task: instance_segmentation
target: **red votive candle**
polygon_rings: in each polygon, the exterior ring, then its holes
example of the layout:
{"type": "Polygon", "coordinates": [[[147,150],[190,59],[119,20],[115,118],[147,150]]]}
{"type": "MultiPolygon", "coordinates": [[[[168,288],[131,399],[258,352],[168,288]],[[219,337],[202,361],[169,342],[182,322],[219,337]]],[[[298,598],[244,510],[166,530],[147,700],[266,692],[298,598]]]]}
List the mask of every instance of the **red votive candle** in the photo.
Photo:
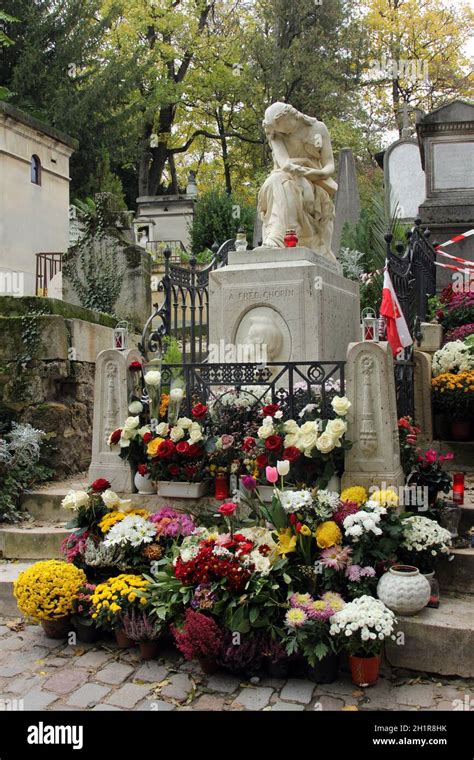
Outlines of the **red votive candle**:
{"type": "Polygon", "coordinates": [[[453,499],[454,503],[461,507],[464,503],[465,479],[465,473],[453,473],[453,486],[452,484],[453,499]]]}
{"type": "Polygon", "coordinates": [[[218,500],[223,500],[229,497],[229,492],[228,479],[226,474],[218,474],[215,478],[215,498],[218,500]]]}

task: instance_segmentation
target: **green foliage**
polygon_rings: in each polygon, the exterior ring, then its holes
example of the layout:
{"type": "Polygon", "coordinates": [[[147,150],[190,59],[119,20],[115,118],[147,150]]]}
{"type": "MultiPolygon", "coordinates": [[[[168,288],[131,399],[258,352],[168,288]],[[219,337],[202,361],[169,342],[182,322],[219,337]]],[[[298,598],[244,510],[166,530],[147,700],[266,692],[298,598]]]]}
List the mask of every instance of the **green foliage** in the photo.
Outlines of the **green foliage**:
{"type": "Polygon", "coordinates": [[[238,230],[241,225],[246,231],[248,240],[252,240],[255,215],[255,209],[245,203],[240,202],[236,196],[227,194],[221,190],[213,190],[199,196],[195,208],[195,212],[191,230],[191,242],[193,254],[197,254],[206,249],[211,249],[215,241],[221,244],[226,240],[235,237],[238,230]],[[234,206],[240,206],[240,218],[234,218],[234,206]]]}
{"type": "Polygon", "coordinates": [[[183,359],[182,349],[181,349],[177,339],[172,336],[166,336],[163,341],[163,355],[162,360],[163,364],[181,364],[183,359]]]}

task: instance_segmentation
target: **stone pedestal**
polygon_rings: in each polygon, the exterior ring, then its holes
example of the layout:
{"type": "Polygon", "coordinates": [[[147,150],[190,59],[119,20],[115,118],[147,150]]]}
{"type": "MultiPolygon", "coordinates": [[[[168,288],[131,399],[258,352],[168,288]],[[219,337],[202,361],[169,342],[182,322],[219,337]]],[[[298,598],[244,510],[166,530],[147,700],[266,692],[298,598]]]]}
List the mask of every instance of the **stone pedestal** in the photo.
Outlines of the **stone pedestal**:
{"type": "Polygon", "coordinates": [[[393,360],[389,343],[360,342],[351,344],[347,353],[346,376],[346,394],[352,404],[347,417],[348,425],[347,438],[353,443],[353,447],[346,453],[342,488],[359,485],[369,488],[373,486],[380,488],[390,486],[404,486],[404,476],[400,461],[397,412],[393,360]]]}
{"type": "Polygon", "coordinates": [[[415,369],[414,376],[414,403],[415,421],[416,425],[420,427],[419,442],[423,445],[427,445],[434,439],[433,426],[433,420],[431,399],[432,359],[431,354],[415,349],[414,354],[415,369]]]}
{"type": "Polygon", "coordinates": [[[278,249],[274,248],[259,248],[249,251],[229,253],[229,265],[211,272],[209,277],[210,321],[210,346],[232,345],[237,347],[263,341],[267,346],[267,361],[343,360],[349,343],[359,338],[360,306],[358,284],[341,276],[339,265],[304,247],[278,249]]]}
{"type": "Polygon", "coordinates": [[[130,493],[134,491],[130,465],[119,458],[116,448],[112,450],[107,443],[108,437],[113,431],[121,426],[127,417],[129,398],[132,391],[132,374],[127,368],[132,361],[141,361],[140,353],[135,349],[120,351],[113,349],[106,349],[97,356],[94,389],[94,405],[92,459],[89,471],[89,483],[98,478],[106,478],[111,484],[112,490],[122,493],[130,493]]]}

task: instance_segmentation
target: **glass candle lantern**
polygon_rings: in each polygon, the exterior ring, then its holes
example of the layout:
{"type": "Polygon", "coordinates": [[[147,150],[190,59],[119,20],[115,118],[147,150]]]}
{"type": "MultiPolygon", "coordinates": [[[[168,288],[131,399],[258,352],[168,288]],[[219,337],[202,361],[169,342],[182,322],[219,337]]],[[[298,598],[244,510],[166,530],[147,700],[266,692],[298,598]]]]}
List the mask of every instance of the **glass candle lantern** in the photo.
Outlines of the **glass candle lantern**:
{"type": "Polygon", "coordinates": [[[294,229],[288,229],[284,238],[284,243],[285,247],[296,247],[298,243],[298,238],[294,229]]]}
{"type": "Polygon", "coordinates": [[[379,342],[379,321],[373,309],[368,307],[361,312],[361,333],[363,341],[370,341],[379,342]]]}
{"type": "Polygon", "coordinates": [[[119,321],[114,329],[113,336],[113,347],[118,350],[125,350],[128,346],[128,340],[129,326],[127,321],[119,321]]]}
{"type": "Polygon", "coordinates": [[[453,473],[453,483],[452,488],[453,496],[453,500],[458,506],[462,506],[464,503],[465,479],[465,473],[453,473]]]}
{"type": "Polygon", "coordinates": [[[236,236],[235,243],[235,251],[243,251],[247,250],[248,246],[247,240],[246,233],[245,229],[241,227],[238,231],[236,236]]]}
{"type": "Polygon", "coordinates": [[[440,513],[440,525],[449,531],[452,539],[457,538],[459,534],[458,531],[461,518],[461,511],[460,506],[453,501],[449,502],[445,501],[442,509],[440,513]]]}

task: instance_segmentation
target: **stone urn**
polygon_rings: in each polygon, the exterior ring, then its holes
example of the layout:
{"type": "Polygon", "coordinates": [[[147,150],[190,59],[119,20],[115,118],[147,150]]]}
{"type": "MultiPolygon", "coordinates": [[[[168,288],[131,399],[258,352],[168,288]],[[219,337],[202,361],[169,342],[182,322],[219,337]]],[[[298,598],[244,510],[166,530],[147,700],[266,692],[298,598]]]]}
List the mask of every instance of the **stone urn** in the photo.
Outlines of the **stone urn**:
{"type": "Polygon", "coordinates": [[[406,565],[393,565],[380,579],[377,586],[377,596],[387,607],[397,614],[408,616],[413,615],[422,610],[429,603],[431,590],[429,581],[419,572],[417,567],[406,565]]]}
{"type": "Polygon", "coordinates": [[[144,476],[137,471],[134,476],[134,483],[137,490],[139,494],[149,495],[156,493],[156,487],[149,474],[147,474],[144,476]]]}

